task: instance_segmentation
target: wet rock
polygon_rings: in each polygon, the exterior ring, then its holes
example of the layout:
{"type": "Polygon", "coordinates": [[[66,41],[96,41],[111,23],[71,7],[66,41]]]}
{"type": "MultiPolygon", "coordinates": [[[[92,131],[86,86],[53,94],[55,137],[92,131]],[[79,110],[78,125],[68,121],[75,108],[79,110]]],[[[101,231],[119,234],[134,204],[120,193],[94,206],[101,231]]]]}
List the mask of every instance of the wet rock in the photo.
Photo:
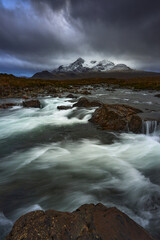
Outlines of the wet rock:
{"type": "Polygon", "coordinates": [[[155,97],[160,98],[160,94],[156,94],[155,97]]]}
{"type": "Polygon", "coordinates": [[[96,124],[102,128],[102,129],[114,131],[127,131],[129,130],[135,133],[140,133],[142,130],[142,119],[137,115],[135,114],[142,112],[141,110],[134,108],[130,106],[119,104],[111,104],[113,105],[104,104],[93,113],[92,118],[88,121],[90,121],[95,124],[96,124]]]}
{"type": "Polygon", "coordinates": [[[142,133],[142,120],[138,115],[134,115],[129,119],[128,124],[128,130],[134,133],[142,133]]]}
{"type": "Polygon", "coordinates": [[[72,108],[72,106],[67,106],[63,105],[61,106],[57,106],[57,109],[60,110],[67,110],[72,108]]]}
{"type": "Polygon", "coordinates": [[[39,100],[29,100],[27,101],[23,101],[23,107],[28,108],[41,108],[41,105],[39,100]]]}
{"type": "Polygon", "coordinates": [[[5,103],[0,105],[0,109],[5,109],[10,108],[16,106],[18,106],[18,104],[12,103],[5,103]]]}
{"type": "Polygon", "coordinates": [[[21,217],[14,225],[12,230],[6,239],[7,240],[51,240],[49,239],[56,240],[109,240],[150,240],[154,239],[141,227],[132,220],[126,215],[115,208],[108,208],[101,204],[94,205],[90,204],[88,205],[84,205],[72,213],[53,211],[55,210],[41,211],[37,211],[29,213],[21,217]]]}
{"type": "Polygon", "coordinates": [[[106,89],[106,91],[113,92],[116,90],[114,89],[108,89],[110,88],[106,89]]]}
{"type": "Polygon", "coordinates": [[[21,97],[23,98],[21,99],[25,99],[26,100],[30,98],[31,97],[29,97],[25,95],[21,97]]]}
{"type": "Polygon", "coordinates": [[[53,96],[51,97],[58,98],[62,98],[62,95],[60,94],[55,94],[50,96],[53,96]]]}
{"type": "Polygon", "coordinates": [[[103,104],[98,101],[89,101],[88,99],[84,98],[80,98],[77,103],[74,104],[73,107],[87,107],[85,108],[91,107],[95,107],[100,106],[103,104]]]}
{"type": "Polygon", "coordinates": [[[47,89],[46,87],[48,94],[51,94],[58,93],[57,89],[56,89],[52,87],[48,87],[47,89]]]}
{"type": "Polygon", "coordinates": [[[86,95],[90,95],[92,93],[87,90],[83,90],[79,92],[81,93],[80,94],[86,95]]]}
{"type": "Polygon", "coordinates": [[[76,98],[78,97],[72,94],[70,94],[65,97],[67,98],[76,98]]]}

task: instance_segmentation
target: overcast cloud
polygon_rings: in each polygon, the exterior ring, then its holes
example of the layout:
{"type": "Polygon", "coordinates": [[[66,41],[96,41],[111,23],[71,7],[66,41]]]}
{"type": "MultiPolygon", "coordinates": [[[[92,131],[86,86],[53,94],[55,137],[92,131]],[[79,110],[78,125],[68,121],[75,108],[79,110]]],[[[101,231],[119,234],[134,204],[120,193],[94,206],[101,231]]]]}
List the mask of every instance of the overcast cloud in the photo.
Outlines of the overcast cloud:
{"type": "Polygon", "coordinates": [[[159,12],[160,6],[160,1],[156,0],[152,1],[148,0],[114,0],[110,1],[106,0],[10,0],[0,0],[0,72],[9,72],[27,74],[46,69],[51,70],[58,65],[74,60],[79,57],[85,57],[93,59],[101,59],[105,58],[112,61],[125,63],[134,68],[157,71],[160,71],[160,33],[159,29],[160,23],[160,16],[159,12]]]}

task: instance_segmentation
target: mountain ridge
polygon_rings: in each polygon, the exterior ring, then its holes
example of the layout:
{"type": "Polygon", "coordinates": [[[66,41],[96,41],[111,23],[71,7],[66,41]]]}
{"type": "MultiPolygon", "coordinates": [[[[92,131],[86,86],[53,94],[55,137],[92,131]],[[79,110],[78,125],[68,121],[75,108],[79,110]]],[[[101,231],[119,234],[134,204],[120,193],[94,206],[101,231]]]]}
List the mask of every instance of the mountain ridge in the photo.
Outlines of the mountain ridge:
{"type": "Polygon", "coordinates": [[[116,71],[116,68],[120,69],[122,71],[126,71],[133,70],[126,65],[124,64],[120,64],[114,65],[116,64],[112,62],[107,60],[103,60],[99,61],[93,60],[87,61],[82,58],[78,58],[77,60],[67,65],[62,65],[52,71],[52,73],[59,73],[72,72],[76,73],[93,72],[102,72],[113,71],[111,70],[116,71]]]}
{"type": "Polygon", "coordinates": [[[143,71],[135,70],[131,68],[125,64],[121,63],[122,64],[116,64],[108,60],[100,60],[102,61],[93,60],[87,61],[82,58],[78,58],[77,60],[69,64],[65,65],[61,65],[51,71],[43,71],[35,73],[32,77],[32,78],[37,79],[60,80],[67,79],[75,79],[90,78],[94,77],[101,78],[127,78],[143,76],[156,75],[160,75],[152,72],[147,72],[143,71]]]}

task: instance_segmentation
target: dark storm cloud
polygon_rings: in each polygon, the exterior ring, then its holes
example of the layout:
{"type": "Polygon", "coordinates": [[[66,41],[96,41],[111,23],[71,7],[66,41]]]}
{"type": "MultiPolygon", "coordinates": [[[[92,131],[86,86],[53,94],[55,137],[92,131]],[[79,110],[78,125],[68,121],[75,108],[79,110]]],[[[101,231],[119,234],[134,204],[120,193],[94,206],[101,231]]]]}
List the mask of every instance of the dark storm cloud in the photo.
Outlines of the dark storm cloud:
{"type": "Polygon", "coordinates": [[[110,1],[104,0],[25,0],[12,0],[17,2],[14,8],[10,9],[2,6],[2,0],[0,0],[0,56],[10,57],[17,59],[17,66],[20,66],[20,60],[24,68],[32,68],[36,69],[51,68],[58,60],[71,57],[86,56],[95,54],[95,58],[99,55],[111,59],[115,59],[135,63],[135,66],[147,69],[160,70],[160,33],[159,29],[160,23],[160,16],[159,12],[160,6],[160,0],[151,1],[147,0],[114,0],[110,1]]]}
{"type": "MultiPolygon", "coordinates": [[[[30,68],[36,70],[47,68],[52,68],[56,63],[58,56],[64,55],[70,52],[78,51],[76,43],[78,42],[80,38],[73,42],[73,37],[77,34],[73,27],[71,28],[66,19],[68,15],[63,11],[59,11],[61,8],[57,1],[56,7],[56,11],[50,11],[49,7],[45,3],[46,7],[43,13],[43,18],[32,6],[28,5],[28,7],[21,4],[22,2],[29,3],[29,1],[23,1],[18,1],[14,9],[7,8],[2,5],[2,2],[0,2],[0,71],[5,71],[7,67],[4,68],[5,63],[11,70],[11,58],[13,61],[13,66],[17,67],[16,66],[23,69],[26,67],[27,69],[30,68]],[[69,39],[71,35],[72,39],[69,39]]],[[[35,0],[33,4],[35,7],[35,0]]]]}
{"type": "Polygon", "coordinates": [[[71,14],[74,18],[79,19],[83,22],[84,29],[87,35],[88,32],[88,39],[93,48],[99,51],[103,51],[107,54],[112,55],[118,54],[122,55],[124,54],[130,58],[135,57],[144,59],[146,57],[153,60],[156,58],[160,59],[160,49],[159,45],[160,39],[160,33],[159,29],[160,23],[160,16],[159,12],[160,6],[160,1],[156,0],[155,1],[121,0],[117,0],[107,1],[103,0],[95,1],[84,1],[86,0],[77,1],[71,0],[71,14]]]}
{"type": "Polygon", "coordinates": [[[46,0],[48,1],[42,0],[31,0],[32,4],[38,9],[42,11],[43,11],[45,5],[47,5],[55,11],[55,10],[59,10],[66,6],[66,0],[46,0]]]}
{"type": "Polygon", "coordinates": [[[46,53],[49,54],[51,50],[56,52],[58,52],[60,49],[65,51],[65,48],[69,48],[65,44],[65,42],[60,41],[59,36],[58,38],[59,33],[51,30],[55,29],[56,21],[51,27],[49,20],[43,19],[35,15],[35,12],[25,13],[25,11],[18,8],[13,11],[8,9],[0,8],[0,46],[1,50],[15,53],[18,54],[24,53],[28,55],[32,54],[33,56],[37,54],[41,56],[46,53]]]}

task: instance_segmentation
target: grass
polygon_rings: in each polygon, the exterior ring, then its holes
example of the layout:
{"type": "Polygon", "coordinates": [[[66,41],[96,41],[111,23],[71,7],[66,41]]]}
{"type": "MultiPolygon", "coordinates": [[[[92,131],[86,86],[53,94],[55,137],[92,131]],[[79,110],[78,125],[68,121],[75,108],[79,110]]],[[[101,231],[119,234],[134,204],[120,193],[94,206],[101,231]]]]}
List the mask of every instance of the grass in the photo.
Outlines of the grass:
{"type": "Polygon", "coordinates": [[[73,86],[78,86],[89,85],[100,84],[104,83],[110,85],[118,85],[119,87],[130,88],[141,90],[147,89],[148,90],[160,90],[160,76],[146,77],[142,77],[130,79],[122,79],[106,78],[108,79],[102,78],[96,78],[82,79],[62,80],[48,80],[25,78],[21,78],[6,74],[0,74],[0,87],[1,91],[7,88],[14,89],[33,88],[43,88],[56,87],[68,88],[72,85],[73,86]]]}

